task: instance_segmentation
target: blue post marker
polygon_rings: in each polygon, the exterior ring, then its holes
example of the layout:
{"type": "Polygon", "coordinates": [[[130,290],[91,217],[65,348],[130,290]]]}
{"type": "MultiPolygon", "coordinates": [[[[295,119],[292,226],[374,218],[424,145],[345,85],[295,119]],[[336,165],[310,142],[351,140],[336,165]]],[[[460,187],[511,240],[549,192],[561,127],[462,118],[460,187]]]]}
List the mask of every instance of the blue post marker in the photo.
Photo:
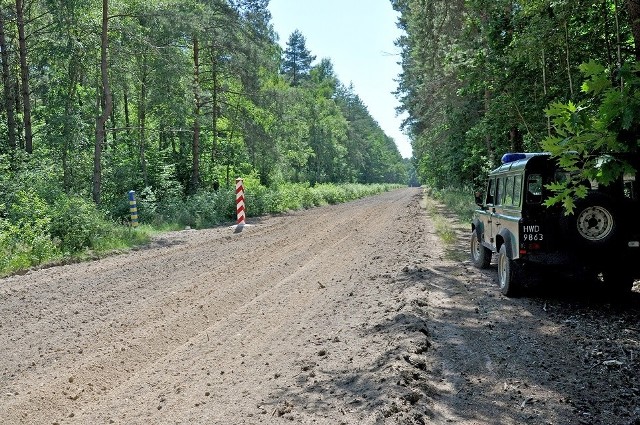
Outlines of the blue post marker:
{"type": "Polygon", "coordinates": [[[130,208],[131,220],[131,226],[133,227],[137,227],[138,225],[138,217],[137,204],[135,198],[135,191],[132,190],[128,192],[128,196],[130,208]]]}

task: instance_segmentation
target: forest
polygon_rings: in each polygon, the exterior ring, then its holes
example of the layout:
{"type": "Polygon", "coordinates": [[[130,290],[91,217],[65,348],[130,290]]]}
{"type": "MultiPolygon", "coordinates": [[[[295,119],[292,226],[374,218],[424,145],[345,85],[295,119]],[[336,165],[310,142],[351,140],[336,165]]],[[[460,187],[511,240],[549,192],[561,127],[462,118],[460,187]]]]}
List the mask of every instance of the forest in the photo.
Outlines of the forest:
{"type": "Polygon", "coordinates": [[[97,248],[99,235],[113,233],[113,225],[127,225],[128,209],[127,192],[135,190],[143,222],[187,224],[200,227],[231,218],[236,177],[243,177],[252,194],[247,195],[254,214],[290,208],[286,198],[303,191],[293,207],[314,205],[350,197],[367,185],[406,184],[411,164],[401,156],[393,140],[384,133],[352,86],[343,84],[336,75],[330,58],[318,58],[307,49],[305,37],[299,30],[289,35],[284,49],[272,26],[267,0],[172,0],[147,2],[136,0],[0,0],[0,60],[2,64],[0,119],[0,256],[4,261],[0,269],[28,266],[65,253],[97,248]],[[346,194],[329,193],[341,185],[351,185],[346,194]]]}
{"type": "MultiPolygon", "coordinates": [[[[171,0],[155,2],[132,0],[0,0],[0,61],[2,65],[0,123],[0,270],[21,268],[73,252],[95,249],[110,239],[139,237],[120,230],[128,225],[128,191],[136,191],[142,223],[201,227],[216,224],[233,217],[233,179],[243,177],[251,189],[246,199],[255,214],[337,202],[396,183],[405,184],[416,175],[421,184],[437,189],[450,188],[472,191],[506,151],[549,151],[570,170],[605,182],[626,171],[625,164],[598,162],[603,153],[626,152],[638,155],[640,123],[640,4],[639,0],[390,0],[403,34],[396,42],[402,71],[398,78],[399,113],[407,112],[404,129],[411,139],[414,158],[403,159],[394,143],[371,116],[353,86],[339,81],[330,58],[316,58],[300,30],[288,35],[283,49],[273,28],[267,0],[171,0]]],[[[579,189],[559,186],[559,199],[578,196],[579,189]]]]}
{"type": "MultiPolygon", "coordinates": [[[[497,166],[502,154],[510,151],[551,152],[566,169],[586,177],[607,181],[624,172],[626,165],[612,162],[603,165],[598,160],[603,154],[621,152],[638,154],[640,122],[640,2],[636,0],[390,0],[400,16],[398,24],[405,34],[396,42],[402,52],[402,69],[397,94],[408,117],[403,125],[411,137],[418,175],[422,183],[437,188],[456,188],[478,186],[488,170],[497,166]]],[[[559,199],[574,197],[581,192],[576,187],[561,187],[559,199]]]]}

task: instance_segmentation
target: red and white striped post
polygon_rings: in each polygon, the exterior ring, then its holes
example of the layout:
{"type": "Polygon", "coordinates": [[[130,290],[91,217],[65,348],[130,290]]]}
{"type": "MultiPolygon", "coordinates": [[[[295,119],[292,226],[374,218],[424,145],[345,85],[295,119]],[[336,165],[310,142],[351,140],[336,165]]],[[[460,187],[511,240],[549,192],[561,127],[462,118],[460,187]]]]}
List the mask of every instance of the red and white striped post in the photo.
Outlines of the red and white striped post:
{"type": "Polygon", "coordinates": [[[237,218],[237,225],[244,226],[245,224],[245,208],[244,193],[243,178],[236,178],[236,196],[237,218]]]}

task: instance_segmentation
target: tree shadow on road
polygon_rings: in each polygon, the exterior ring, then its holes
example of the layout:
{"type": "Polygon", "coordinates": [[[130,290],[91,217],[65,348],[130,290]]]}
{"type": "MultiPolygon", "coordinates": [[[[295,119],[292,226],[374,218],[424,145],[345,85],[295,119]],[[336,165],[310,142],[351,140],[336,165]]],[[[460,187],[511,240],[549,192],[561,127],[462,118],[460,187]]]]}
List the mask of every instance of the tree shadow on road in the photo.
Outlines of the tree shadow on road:
{"type": "Polygon", "coordinates": [[[431,352],[435,367],[443,365],[442,375],[453,384],[453,389],[440,400],[453,414],[457,423],[583,423],[631,424],[639,420],[640,380],[638,376],[640,340],[637,318],[640,311],[640,293],[634,292],[622,299],[609,297],[602,287],[577,284],[580,290],[566,284],[561,274],[531,281],[519,299],[503,298],[494,283],[494,269],[459,277],[460,265],[438,268],[438,279],[431,283],[441,289],[441,296],[451,302],[438,306],[430,321],[435,349],[431,352]]]}

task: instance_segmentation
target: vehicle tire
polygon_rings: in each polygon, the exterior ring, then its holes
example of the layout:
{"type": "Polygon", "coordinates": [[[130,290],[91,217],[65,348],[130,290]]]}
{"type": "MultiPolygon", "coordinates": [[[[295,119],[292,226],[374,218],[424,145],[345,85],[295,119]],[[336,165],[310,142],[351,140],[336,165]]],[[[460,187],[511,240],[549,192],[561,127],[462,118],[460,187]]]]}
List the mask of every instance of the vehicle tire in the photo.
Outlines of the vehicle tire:
{"type": "Polygon", "coordinates": [[[562,219],[561,221],[569,237],[581,248],[606,248],[617,236],[621,227],[619,221],[620,216],[616,212],[611,198],[601,193],[593,192],[588,194],[585,199],[577,201],[575,210],[573,214],[562,219]]]}
{"type": "Polygon", "coordinates": [[[505,244],[502,244],[498,253],[498,280],[500,291],[504,296],[511,297],[516,296],[519,289],[519,265],[513,260],[508,257],[507,252],[507,248],[505,244]]]}
{"type": "Polygon", "coordinates": [[[492,251],[489,249],[483,246],[479,239],[476,231],[474,230],[472,233],[470,245],[471,256],[471,260],[474,266],[481,269],[489,267],[491,261],[492,255],[492,251]]]}

